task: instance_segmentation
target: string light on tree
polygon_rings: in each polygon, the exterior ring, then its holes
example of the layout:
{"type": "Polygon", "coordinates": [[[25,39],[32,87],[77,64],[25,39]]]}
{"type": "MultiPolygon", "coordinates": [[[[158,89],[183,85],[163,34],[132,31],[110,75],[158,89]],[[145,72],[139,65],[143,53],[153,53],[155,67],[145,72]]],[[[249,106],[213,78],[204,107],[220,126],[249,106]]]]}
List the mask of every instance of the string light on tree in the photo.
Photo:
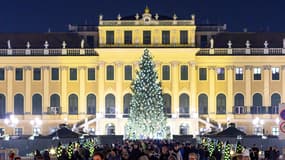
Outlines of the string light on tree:
{"type": "Polygon", "coordinates": [[[231,146],[227,141],[226,144],[224,148],[225,148],[224,151],[224,160],[231,160],[231,153],[230,155],[231,150],[231,146]]]}
{"type": "Polygon", "coordinates": [[[157,139],[166,138],[166,117],[164,113],[163,104],[163,100],[162,93],[161,84],[158,80],[158,76],[155,70],[155,65],[151,56],[148,50],[146,48],[139,64],[139,71],[137,71],[137,75],[135,81],[134,79],[131,85],[132,95],[132,99],[130,105],[130,111],[129,118],[127,124],[127,132],[128,138],[133,139],[155,138],[157,139]]]}
{"type": "Polygon", "coordinates": [[[62,155],[62,153],[63,149],[61,144],[60,141],[56,150],[56,157],[59,159],[62,155]]]}

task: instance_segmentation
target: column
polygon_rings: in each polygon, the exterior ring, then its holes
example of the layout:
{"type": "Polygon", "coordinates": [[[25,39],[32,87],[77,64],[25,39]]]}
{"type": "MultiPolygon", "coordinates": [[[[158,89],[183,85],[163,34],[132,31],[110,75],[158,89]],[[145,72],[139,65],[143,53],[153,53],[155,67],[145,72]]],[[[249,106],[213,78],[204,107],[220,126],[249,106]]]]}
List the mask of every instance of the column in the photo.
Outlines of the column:
{"type": "Polygon", "coordinates": [[[105,80],[105,62],[100,61],[98,65],[99,65],[98,78],[98,90],[99,108],[98,113],[102,113],[100,114],[103,115],[105,114],[105,95],[104,90],[105,90],[104,86],[105,80]]]}
{"type": "MultiPolygon", "coordinates": [[[[179,113],[179,76],[178,67],[178,63],[177,61],[173,61],[172,63],[171,61],[171,83],[173,104],[172,111],[170,112],[175,113],[179,113]]],[[[189,112],[190,114],[190,111],[189,112]]]]}
{"type": "Polygon", "coordinates": [[[216,101],[215,88],[216,70],[215,72],[216,67],[214,66],[210,66],[208,67],[209,73],[209,77],[208,75],[209,83],[209,88],[208,105],[208,114],[211,115],[215,115],[216,111],[216,101]]]}
{"type": "Polygon", "coordinates": [[[50,72],[50,67],[48,66],[44,66],[42,67],[43,73],[43,83],[44,87],[42,88],[44,88],[43,99],[43,113],[46,113],[48,110],[49,105],[50,107],[49,101],[50,103],[49,98],[50,100],[49,95],[49,86],[50,74],[49,70],[50,72]]]}
{"type": "Polygon", "coordinates": [[[114,63],[116,64],[116,69],[115,67],[116,75],[115,73],[116,77],[116,99],[115,97],[116,103],[116,117],[118,118],[122,118],[123,110],[122,98],[123,98],[122,92],[123,80],[123,71],[122,62],[118,62],[114,63]]]}
{"type": "Polygon", "coordinates": [[[83,115],[87,113],[87,107],[86,102],[87,100],[85,92],[86,86],[85,87],[86,83],[86,68],[88,67],[84,66],[80,66],[79,69],[79,77],[80,85],[79,102],[79,106],[78,110],[79,115],[83,115]]]}
{"type": "Polygon", "coordinates": [[[227,89],[226,104],[226,112],[227,114],[231,114],[232,113],[234,104],[233,99],[233,84],[234,66],[226,66],[227,72],[227,89]]]}
{"type": "Polygon", "coordinates": [[[267,65],[266,65],[264,66],[263,67],[263,75],[264,73],[263,77],[264,79],[263,83],[264,81],[263,96],[263,106],[271,106],[270,101],[270,75],[271,66],[267,65]]]}
{"type": "Polygon", "coordinates": [[[281,103],[284,103],[285,101],[285,65],[282,65],[281,68],[281,73],[280,71],[281,75],[282,88],[281,99],[281,103]]]}
{"type": "Polygon", "coordinates": [[[189,113],[193,113],[198,114],[197,96],[197,80],[196,67],[196,63],[194,62],[189,62],[190,68],[190,90],[191,88],[190,102],[191,106],[190,107],[191,112],[189,113]]]}
{"type": "Polygon", "coordinates": [[[61,100],[60,98],[61,108],[62,114],[68,114],[68,110],[67,95],[67,84],[68,72],[67,74],[68,70],[68,66],[62,66],[60,67],[61,71],[61,98],[60,96],[61,100]]]}
{"type": "Polygon", "coordinates": [[[251,86],[252,74],[251,69],[252,71],[252,66],[246,65],[245,68],[245,96],[244,96],[245,98],[244,105],[248,107],[252,106],[251,105],[251,101],[252,97],[251,92],[251,86]]]}
{"type": "Polygon", "coordinates": [[[6,103],[7,101],[6,105],[7,104],[6,108],[7,107],[6,113],[14,113],[14,105],[13,101],[14,103],[13,96],[13,81],[14,83],[13,74],[13,68],[12,66],[8,66],[5,68],[7,72],[6,76],[7,74],[7,78],[5,78],[7,83],[7,96],[6,103]]]}
{"type": "Polygon", "coordinates": [[[31,90],[32,76],[31,71],[32,73],[32,67],[30,66],[24,66],[24,71],[25,77],[24,75],[25,81],[25,101],[24,99],[25,106],[24,110],[25,114],[31,114],[32,112],[31,100],[32,100],[31,94],[31,90]]]}

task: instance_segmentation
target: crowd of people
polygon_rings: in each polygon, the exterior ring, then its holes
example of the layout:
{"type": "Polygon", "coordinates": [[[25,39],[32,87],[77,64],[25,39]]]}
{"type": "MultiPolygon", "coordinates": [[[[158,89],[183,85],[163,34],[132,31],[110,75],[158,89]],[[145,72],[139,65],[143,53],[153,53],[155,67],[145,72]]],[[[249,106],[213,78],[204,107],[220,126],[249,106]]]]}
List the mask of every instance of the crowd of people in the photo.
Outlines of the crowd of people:
{"type": "MultiPolygon", "coordinates": [[[[143,141],[125,141],[121,144],[117,143],[110,145],[94,145],[94,153],[90,153],[90,148],[86,148],[84,145],[80,145],[72,151],[72,155],[70,156],[67,148],[63,148],[60,156],[57,157],[58,160],[117,160],[220,160],[224,159],[223,156],[223,151],[217,149],[216,147],[210,156],[210,150],[207,146],[200,144],[182,143],[176,142],[149,140],[143,141]]],[[[251,149],[244,149],[243,153],[235,154],[231,156],[233,160],[259,160],[260,156],[259,148],[254,145],[251,149]]],[[[267,160],[277,160],[279,156],[279,151],[275,146],[274,148],[270,147],[265,153],[264,158],[267,160]]],[[[42,155],[39,151],[36,151],[35,160],[50,160],[50,156],[48,151],[44,151],[42,155]]]]}

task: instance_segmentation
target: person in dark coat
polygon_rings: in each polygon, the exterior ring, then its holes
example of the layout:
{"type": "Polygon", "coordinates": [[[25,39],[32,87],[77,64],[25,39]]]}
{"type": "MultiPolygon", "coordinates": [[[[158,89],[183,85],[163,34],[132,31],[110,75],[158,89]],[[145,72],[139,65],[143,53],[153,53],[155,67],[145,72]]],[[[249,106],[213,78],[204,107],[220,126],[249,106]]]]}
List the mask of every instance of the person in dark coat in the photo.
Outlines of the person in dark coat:
{"type": "Polygon", "coordinates": [[[170,156],[169,152],[168,147],[167,145],[163,145],[161,150],[161,154],[159,160],[168,160],[169,155],[170,156]]]}
{"type": "Polygon", "coordinates": [[[48,151],[44,151],[43,156],[44,160],[50,160],[50,156],[48,151]]]}
{"type": "Polygon", "coordinates": [[[129,160],[137,160],[138,158],[142,153],[139,149],[139,148],[138,144],[134,144],[133,147],[132,152],[131,150],[129,160]]]}

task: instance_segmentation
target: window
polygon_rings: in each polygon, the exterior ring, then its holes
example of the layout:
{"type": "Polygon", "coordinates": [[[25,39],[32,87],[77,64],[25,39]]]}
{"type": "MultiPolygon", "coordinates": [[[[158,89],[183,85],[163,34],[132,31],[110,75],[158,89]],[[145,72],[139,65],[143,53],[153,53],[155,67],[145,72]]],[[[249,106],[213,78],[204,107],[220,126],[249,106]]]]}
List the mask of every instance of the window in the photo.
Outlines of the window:
{"type": "Polygon", "coordinates": [[[23,129],[21,128],[15,128],[15,135],[18,136],[22,136],[23,134],[23,129]]]}
{"type": "Polygon", "coordinates": [[[36,80],[41,80],[41,69],[39,68],[34,68],[33,73],[33,79],[36,80]]]}
{"type": "Polygon", "coordinates": [[[0,80],[5,80],[5,72],[4,68],[0,68],[0,80]]]}
{"type": "Polygon", "coordinates": [[[199,68],[199,80],[207,80],[207,69],[205,68],[199,68]]]}
{"type": "Polygon", "coordinates": [[[114,66],[110,65],[108,65],[107,68],[107,80],[114,80],[114,66]]]}
{"type": "Polygon", "coordinates": [[[32,114],[35,115],[41,115],[42,113],[42,96],[40,94],[36,94],[32,96],[32,114]]]}
{"type": "Polygon", "coordinates": [[[143,44],[151,44],[151,31],[143,31],[143,44]]]}
{"type": "Polygon", "coordinates": [[[180,76],[181,80],[188,80],[188,66],[186,65],[182,65],[180,68],[180,76]]]}
{"type": "Polygon", "coordinates": [[[207,35],[201,35],[200,38],[200,47],[202,48],[206,48],[208,44],[207,35]]]}
{"type": "Polygon", "coordinates": [[[18,94],[14,96],[14,114],[17,115],[23,115],[24,113],[24,99],[23,95],[19,94],[18,94]]]}
{"type": "Polygon", "coordinates": [[[86,40],[87,38],[87,41],[88,47],[92,48],[95,47],[94,44],[94,36],[87,36],[86,40]]]}
{"type": "Polygon", "coordinates": [[[254,135],[262,135],[263,133],[263,128],[261,127],[254,127],[254,135]]]}
{"type": "Polygon", "coordinates": [[[106,44],[114,44],[114,31],[106,31],[106,44]]]}
{"type": "Polygon", "coordinates": [[[4,128],[0,128],[0,137],[4,135],[5,133],[5,129],[4,128]]]}
{"type": "Polygon", "coordinates": [[[272,80],[279,80],[280,78],[279,72],[280,74],[280,72],[278,67],[274,67],[270,70],[272,70],[272,80]]]}
{"type": "Polygon", "coordinates": [[[277,136],[279,136],[279,128],[277,127],[273,127],[272,130],[272,135],[277,136]]]}
{"type": "Polygon", "coordinates": [[[16,72],[15,79],[16,81],[20,81],[23,80],[23,69],[21,68],[16,68],[16,72]]]}
{"type": "Polygon", "coordinates": [[[111,94],[109,94],[105,96],[105,117],[108,118],[115,118],[115,111],[116,113],[115,104],[115,96],[111,94]]]}
{"type": "Polygon", "coordinates": [[[236,100],[234,102],[235,106],[244,106],[244,96],[242,94],[238,93],[239,94],[236,94],[234,98],[236,100]]]}
{"type": "Polygon", "coordinates": [[[0,95],[0,119],[6,118],[6,99],[5,95],[1,94],[0,95]]]}
{"type": "Polygon", "coordinates": [[[253,95],[253,106],[262,106],[262,95],[258,93],[257,93],[253,95]]]}
{"type": "Polygon", "coordinates": [[[187,94],[184,93],[180,95],[179,98],[179,117],[183,117],[185,118],[189,117],[189,106],[190,102],[189,97],[187,94]]]}
{"type": "Polygon", "coordinates": [[[163,94],[163,100],[164,108],[164,112],[168,118],[171,118],[171,95],[167,94],[163,94]]]}
{"type": "Polygon", "coordinates": [[[162,69],[163,71],[163,76],[162,74],[163,78],[161,79],[166,80],[170,80],[170,67],[167,65],[163,65],[162,69]]]}
{"type": "Polygon", "coordinates": [[[53,80],[59,80],[59,68],[52,68],[52,77],[51,75],[52,79],[53,80]]]}
{"type": "Polygon", "coordinates": [[[125,80],[132,80],[132,66],[130,65],[126,65],[125,68],[125,73],[124,71],[125,75],[125,80]]]}
{"type": "Polygon", "coordinates": [[[129,111],[130,109],[130,105],[132,97],[133,96],[129,93],[127,94],[125,94],[123,98],[123,102],[124,106],[123,107],[123,116],[124,118],[128,118],[129,111]]]}
{"type": "Polygon", "coordinates": [[[236,78],[234,79],[239,80],[243,80],[243,68],[236,68],[235,71],[235,76],[236,78]]]}
{"type": "Polygon", "coordinates": [[[170,44],[170,31],[162,31],[162,44],[170,44]]]}
{"type": "Polygon", "coordinates": [[[225,80],[225,69],[223,68],[217,68],[216,73],[217,71],[217,80],[225,80]]]}
{"type": "Polygon", "coordinates": [[[61,112],[60,107],[60,96],[56,94],[54,94],[50,96],[50,110],[49,112],[53,114],[57,114],[61,112]]]}
{"type": "Polygon", "coordinates": [[[88,80],[95,80],[95,68],[88,68],[88,80]]]}
{"type": "Polygon", "coordinates": [[[188,31],[184,30],[180,31],[180,44],[188,44],[188,31]]]}
{"type": "Polygon", "coordinates": [[[69,105],[68,103],[69,107],[69,113],[70,115],[74,115],[78,114],[78,96],[74,94],[71,94],[69,97],[69,105]]]}
{"type": "Polygon", "coordinates": [[[180,135],[188,135],[188,132],[189,128],[188,124],[183,124],[181,125],[180,126],[180,132],[179,130],[180,135]]]}
{"type": "Polygon", "coordinates": [[[40,134],[41,129],[37,127],[33,128],[33,135],[35,136],[39,136],[40,134]]]}
{"type": "Polygon", "coordinates": [[[254,80],[261,80],[261,68],[257,67],[258,68],[254,68],[254,80]]]}
{"type": "Polygon", "coordinates": [[[271,106],[275,106],[278,107],[281,101],[281,97],[278,93],[274,93],[273,95],[272,93],[271,100],[271,106]]]}
{"type": "Polygon", "coordinates": [[[77,80],[77,69],[75,68],[70,68],[70,80],[77,80]]]}
{"type": "Polygon", "coordinates": [[[205,94],[200,94],[198,97],[198,102],[199,114],[208,114],[208,96],[205,94]]]}
{"type": "Polygon", "coordinates": [[[87,114],[96,114],[96,96],[93,94],[89,94],[87,97],[87,114]]]}
{"type": "Polygon", "coordinates": [[[226,96],[223,94],[219,94],[216,99],[216,113],[219,114],[226,114],[226,96]]]}
{"type": "Polygon", "coordinates": [[[132,31],[124,31],[124,43],[127,44],[132,44],[132,31]]]}

